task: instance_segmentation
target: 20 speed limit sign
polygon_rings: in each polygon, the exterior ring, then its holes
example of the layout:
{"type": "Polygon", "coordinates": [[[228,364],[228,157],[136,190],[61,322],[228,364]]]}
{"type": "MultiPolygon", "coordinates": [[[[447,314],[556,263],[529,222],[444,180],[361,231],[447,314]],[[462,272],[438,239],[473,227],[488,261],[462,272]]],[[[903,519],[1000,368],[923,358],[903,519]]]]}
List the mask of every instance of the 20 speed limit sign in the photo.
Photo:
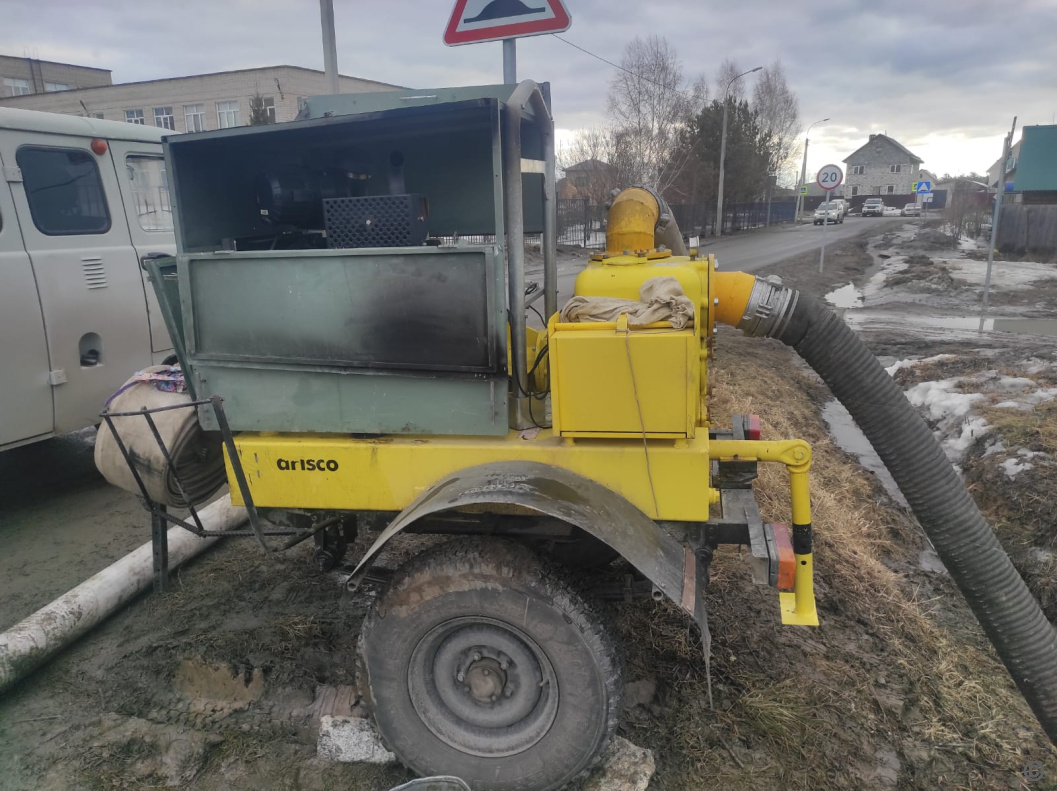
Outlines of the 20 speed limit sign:
{"type": "Polygon", "coordinates": [[[817,176],[817,182],[820,187],[825,190],[832,190],[837,188],[843,181],[843,173],[840,167],[834,164],[829,164],[820,169],[817,176]]]}

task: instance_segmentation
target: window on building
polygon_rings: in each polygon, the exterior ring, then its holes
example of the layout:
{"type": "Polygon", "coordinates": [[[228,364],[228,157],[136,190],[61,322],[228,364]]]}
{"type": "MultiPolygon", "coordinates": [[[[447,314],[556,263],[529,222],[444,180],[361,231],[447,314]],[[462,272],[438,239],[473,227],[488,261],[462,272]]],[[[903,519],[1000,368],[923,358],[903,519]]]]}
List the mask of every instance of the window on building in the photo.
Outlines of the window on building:
{"type": "Polygon", "coordinates": [[[163,157],[157,156],[130,155],[126,157],[126,170],[132,186],[133,200],[138,221],[144,231],[173,231],[172,213],[166,171],[163,157]]]}
{"type": "Polygon", "coordinates": [[[886,194],[895,194],[895,186],[893,185],[887,185],[885,189],[886,189],[886,194]]]}
{"type": "Polygon", "coordinates": [[[27,95],[31,93],[29,82],[27,80],[14,78],[4,78],[5,94],[9,96],[14,96],[27,95]]]}
{"type": "Polygon", "coordinates": [[[858,195],[858,186],[852,186],[851,189],[851,196],[853,197],[858,195]]]}
{"type": "Polygon", "coordinates": [[[145,121],[142,109],[124,110],[125,120],[128,123],[140,125],[145,125],[145,121]]]}
{"type": "Polygon", "coordinates": [[[217,110],[218,128],[229,128],[239,126],[239,106],[237,101],[224,101],[216,103],[217,110]]]}
{"type": "Polygon", "coordinates": [[[200,104],[184,105],[185,121],[185,130],[188,132],[200,132],[205,130],[205,120],[204,105],[200,104]]]}
{"type": "Polygon", "coordinates": [[[51,92],[64,91],[70,89],[68,84],[53,82],[44,82],[45,92],[51,92]]]}
{"type": "Polygon", "coordinates": [[[852,175],[864,175],[865,171],[865,165],[853,165],[852,168],[852,175]]]}
{"type": "Polygon", "coordinates": [[[111,224],[104,191],[95,157],[88,150],[21,146],[16,153],[17,164],[21,171],[26,195],[34,223],[41,232],[48,235],[96,234],[107,233],[111,224]]]}
{"type": "Polygon", "coordinates": [[[154,122],[156,127],[162,128],[170,130],[175,130],[175,124],[172,107],[154,107],[154,122]]]}
{"type": "Polygon", "coordinates": [[[277,123],[277,118],[276,109],[274,97],[263,97],[263,106],[270,123],[277,123]]]}
{"type": "Polygon", "coordinates": [[[104,113],[100,112],[94,112],[90,114],[92,118],[103,120],[105,117],[104,113]]]}
{"type": "Polygon", "coordinates": [[[897,164],[895,165],[890,165],[890,173],[901,173],[902,165],[897,164]]]}

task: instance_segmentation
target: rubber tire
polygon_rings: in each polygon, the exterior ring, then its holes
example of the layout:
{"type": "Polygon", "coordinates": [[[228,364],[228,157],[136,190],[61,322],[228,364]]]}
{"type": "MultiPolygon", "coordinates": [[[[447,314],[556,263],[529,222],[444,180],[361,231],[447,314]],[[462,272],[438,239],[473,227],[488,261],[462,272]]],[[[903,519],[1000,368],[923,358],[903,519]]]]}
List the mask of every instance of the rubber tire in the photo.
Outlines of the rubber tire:
{"type": "Polygon", "coordinates": [[[561,788],[596,765],[617,728],[622,694],[622,665],[609,636],[591,607],[565,582],[557,568],[514,541],[492,538],[462,538],[440,545],[412,559],[399,570],[389,590],[375,602],[362,626],[359,644],[359,680],[361,694],[385,743],[407,767],[421,776],[454,775],[467,781],[472,788],[493,791],[546,791],[561,788]],[[420,640],[441,623],[468,616],[486,618],[515,626],[541,647],[555,672],[559,697],[554,721],[540,740],[516,755],[492,758],[465,752],[439,739],[419,716],[411,699],[408,677],[411,655],[420,640]]]}

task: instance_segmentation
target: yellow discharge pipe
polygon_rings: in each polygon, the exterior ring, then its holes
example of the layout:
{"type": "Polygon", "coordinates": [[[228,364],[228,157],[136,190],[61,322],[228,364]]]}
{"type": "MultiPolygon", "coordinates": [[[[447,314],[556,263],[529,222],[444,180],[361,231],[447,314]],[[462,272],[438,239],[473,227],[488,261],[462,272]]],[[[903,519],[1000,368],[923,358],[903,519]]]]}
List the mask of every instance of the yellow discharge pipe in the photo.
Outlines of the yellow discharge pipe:
{"type": "Polygon", "coordinates": [[[811,448],[805,440],[795,439],[782,441],[712,440],[709,446],[709,458],[715,460],[736,460],[780,463],[785,465],[789,473],[790,485],[794,557],[796,565],[793,592],[779,592],[782,623],[788,625],[818,625],[818,621],[813,589],[812,521],[810,501],[809,472],[811,464],[811,448]]]}
{"type": "Polygon", "coordinates": [[[633,187],[621,191],[614,199],[608,211],[606,239],[606,248],[608,253],[618,255],[628,251],[632,254],[639,250],[650,250],[654,248],[654,234],[659,218],[659,208],[656,200],[647,190],[633,187]]]}
{"type": "Polygon", "coordinates": [[[750,274],[739,272],[725,272],[715,271],[712,276],[712,296],[717,300],[714,314],[717,321],[730,326],[737,326],[741,320],[744,314],[757,278],[750,274]]]}

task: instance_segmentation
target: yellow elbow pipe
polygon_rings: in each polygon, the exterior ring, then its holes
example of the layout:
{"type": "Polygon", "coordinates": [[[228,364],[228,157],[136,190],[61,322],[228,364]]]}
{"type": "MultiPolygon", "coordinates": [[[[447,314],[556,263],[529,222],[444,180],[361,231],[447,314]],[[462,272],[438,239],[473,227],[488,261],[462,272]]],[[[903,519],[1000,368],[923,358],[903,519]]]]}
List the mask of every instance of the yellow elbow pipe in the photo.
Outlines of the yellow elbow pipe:
{"type": "Polygon", "coordinates": [[[754,275],[738,272],[713,272],[712,293],[714,298],[718,300],[715,306],[715,320],[721,323],[736,327],[744,316],[756,279],[754,275]]]}
{"type": "Polygon", "coordinates": [[[635,187],[622,190],[614,199],[608,211],[606,246],[608,253],[618,255],[626,251],[652,250],[654,246],[654,234],[659,218],[659,210],[656,199],[647,190],[635,187]]]}

